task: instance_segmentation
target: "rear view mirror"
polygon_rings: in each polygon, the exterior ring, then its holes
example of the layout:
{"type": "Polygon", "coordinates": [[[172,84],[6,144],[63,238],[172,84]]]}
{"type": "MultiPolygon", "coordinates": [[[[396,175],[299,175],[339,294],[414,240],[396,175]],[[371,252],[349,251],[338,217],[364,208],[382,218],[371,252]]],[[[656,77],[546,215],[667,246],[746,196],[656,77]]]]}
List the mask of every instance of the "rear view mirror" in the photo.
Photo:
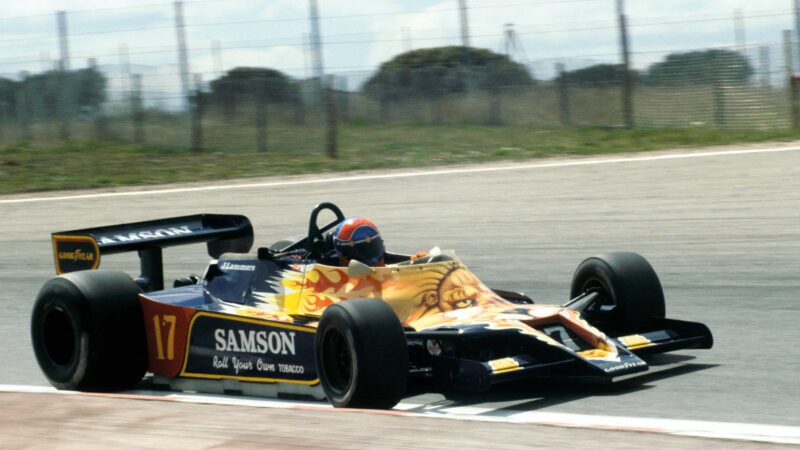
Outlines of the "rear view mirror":
{"type": "Polygon", "coordinates": [[[351,278],[361,278],[366,276],[374,272],[374,269],[363,263],[354,259],[350,261],[347,270],[348,276],[351,278]]]}

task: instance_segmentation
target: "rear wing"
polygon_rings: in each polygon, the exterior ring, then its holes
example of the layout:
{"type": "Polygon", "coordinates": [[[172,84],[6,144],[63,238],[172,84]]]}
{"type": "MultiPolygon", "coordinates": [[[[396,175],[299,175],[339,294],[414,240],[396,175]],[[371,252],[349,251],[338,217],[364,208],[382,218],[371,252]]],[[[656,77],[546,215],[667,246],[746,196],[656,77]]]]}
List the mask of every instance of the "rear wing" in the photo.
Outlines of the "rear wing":
{"type": "Polygon", "coordinates": [[[162,249],[167,247],[205,242],[207,246],[209,255],[215,259],[225,252],[248,253],[253,245],[253,230],[249,219],[244,216],[234,215],[201,214],[195,215],[124,224],[52,233],[52,238],[56,272],[60,274],[81,270],[90,270],[99,268],[102,255],[135,251],[139,253],[142,274],[141,278],[147,291],[163,289],[162,249]]]}

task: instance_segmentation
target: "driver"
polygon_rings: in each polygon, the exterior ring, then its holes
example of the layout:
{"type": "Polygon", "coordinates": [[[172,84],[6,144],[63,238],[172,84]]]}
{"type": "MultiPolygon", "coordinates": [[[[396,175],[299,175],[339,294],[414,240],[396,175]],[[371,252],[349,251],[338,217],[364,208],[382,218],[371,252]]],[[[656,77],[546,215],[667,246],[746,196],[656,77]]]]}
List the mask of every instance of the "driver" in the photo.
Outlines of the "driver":
{"type": "MultiPolygon", "coordinates": [[[[333,243],[341,266],[346,266],[354,259],[373,267],[383,267],[385,263],[384,258],[385,250],[383,241],[380,232],[374,222],[364,217],[350,217],[341,222],[333,231],[333,243]]],[[[421,251],[410,257],[412,261],[429,256],[427,252],[421,251]]]]}
{"type": "Polygon", "coordinates": [[[385,265],[384,260],[385,249],[381,235],[376,225],[369,219],[362,217],[350,217],[341,222],[335,229],[333,235],[333,243],[341,266],[347,266],[352,258],[373,267],[381,267],[385,265]]]}

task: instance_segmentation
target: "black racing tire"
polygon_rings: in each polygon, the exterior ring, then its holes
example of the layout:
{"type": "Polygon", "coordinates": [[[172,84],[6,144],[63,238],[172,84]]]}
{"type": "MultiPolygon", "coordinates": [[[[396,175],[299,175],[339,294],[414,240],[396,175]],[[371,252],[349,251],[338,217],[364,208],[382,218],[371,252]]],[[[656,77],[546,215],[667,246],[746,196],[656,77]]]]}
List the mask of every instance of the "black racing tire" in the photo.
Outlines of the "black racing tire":
{"type": "Polygon", "coordinates": [[[639,254],[631,252],[611,252],[585,259],[575,271],[571,285],[570,298],[575,298],[583,293],[593,291],[598,292],[601,296],[600,302],[583,313],[591,324],[603,319],[600,309],[605,308],[611,311],[612,316],[611,325],[622,331],[632,331],[645,326],[652,318],[665,318],[665,302],[662,286],[656,273],[647,260],[639,254]]]}
{"type": "Polygon", "coordinates": [[[391,409],[402,399],[407,387],[409,366],[407,344],[402,326],[397,316],[387,303],[374,299],[353,299],[334,304],[326,309],[322,316],[317,330],[315,358],[320,381],[328,399],[336,407],[391,409]]]}
{"type": "Polygon", "coordinates": [[[147,370],[147,346],[141,306],[138,299],[140,288],[126,273],[115,271],[80,271],[51,278],[40,290],[33,309],[31,323],[32,340],[35,356],[42,370],[51,383],[58,389],[88,391],[113,391],[131,388],[141,380],[147,370]]]}

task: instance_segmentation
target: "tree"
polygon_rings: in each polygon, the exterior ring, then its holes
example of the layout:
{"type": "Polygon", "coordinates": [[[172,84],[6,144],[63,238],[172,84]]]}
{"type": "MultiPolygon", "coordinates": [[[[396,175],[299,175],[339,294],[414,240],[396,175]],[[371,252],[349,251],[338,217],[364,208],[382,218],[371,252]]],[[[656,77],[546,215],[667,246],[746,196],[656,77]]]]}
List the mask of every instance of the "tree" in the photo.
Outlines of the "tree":
{"type": "Polygon", "coordinates": [[[51,117],[57,115],[59,106],[64,100],[65,88],[70,108],[79,109],[95,109],[106,99],[106,78],[97,68],[88,68],[65,72],[54,70],[28,76],[18,83],[19,88],[24,89],[29,97],[26,101],[32,104],[40,104],[43,108],[43,113],[51,117]]]}
{"type": "Polygon", "coordinates": [[[584,87],[601,88],[616,86],[620,86],[624,80],[624,69],[622,65],[618,64],[598,64],[584,68],[565,72],[558,77],[557,81],[566,83],[572,85],[584,87]]]}
{"type": "Polygon", "coordinates": [[[71,72],[76,93],[76,100],[79,107],[86,108],[97,108],[106,98],[106,78],[96,67],[91,67],[71,72]]]}
{"type": "Polygon", "coordinates": [[[211,89],[210,98],[212,102],[223,107],[228,112],[233,112],[237,101],[246,98],[278,103],[299,101],[299,91],[296,84],[286,75],[279,71],[266,68],[238,67],[228,72],[223,76],[211,82],[211,89]]]}
{"type": "Polygon", "coordinates": [[[512,61],[506,56],[486,50],[469,47],[451,46],[416,50],[404,53],[381,65],[379,71],[365,83],[363,90],[367,95],[380,101],[401,99],[411,97],[440,98],[451,93],[457,93],[475,89],[486,90],[503,87],[531,85],[533,81],[527,69],[522,65],[512,61]]]}
{"type": "Polygon", "coordinates": [[[664,61],[651,65],[646,76],[643,81],[652,85],[673,86],[691,84],[713,84],[721,80],[729,82],[746,82],[752,74],[753,70],[747,58],[737,52],[720,49],[712,49],[708,50],[669,54],[664,61]]]}
{"type": "Polygon", "coordinates": [[[16,92],[19,87],[19,83],[9,79],[0,77],[0,119],[11,111],[15,111],[16,99],[16,92]]]}

